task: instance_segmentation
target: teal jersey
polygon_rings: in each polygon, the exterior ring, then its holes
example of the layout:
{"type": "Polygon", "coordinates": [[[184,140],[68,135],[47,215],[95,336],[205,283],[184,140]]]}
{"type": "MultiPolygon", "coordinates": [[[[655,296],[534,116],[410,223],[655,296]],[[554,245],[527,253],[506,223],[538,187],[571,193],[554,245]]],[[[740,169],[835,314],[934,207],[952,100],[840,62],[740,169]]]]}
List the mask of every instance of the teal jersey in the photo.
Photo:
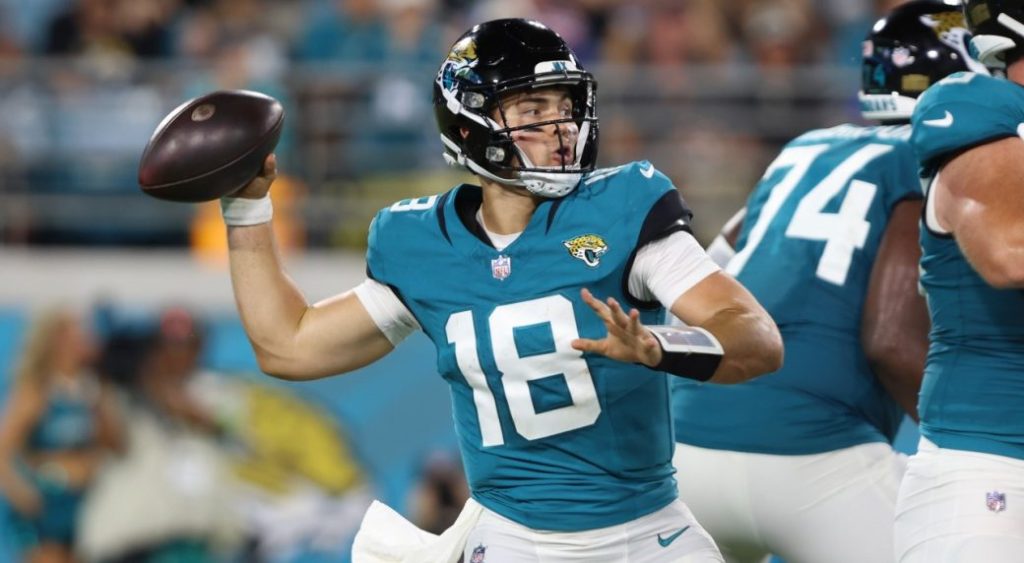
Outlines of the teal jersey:
{"type": "Polygon", "coordinates": [[[738,385],[703,384],[680,378],[672,385],[677,441],[707,448],[785,455],[818,453],[864,443],[891,441],[903,415],[872,372],[860,342],[861,319],[872,267],[893,208],[903,199],[921,197],[914,156],[908,141],[909,127],[860,127],[845,125],[808,132],[787,144],[762,177],[749,198],[735,257],[726,268],[758,299],[778,325],[786,349],[783,369],[738,385]]]}
{"type": "MultiPolygon", "coordinates": [[[[95,445],[96,432],[94,411],[96,407],[97,398],[90,382],[81,384],[89,389],[82,391],[72,391],[57,385],[48,395],[45,409],[29,436],[28,445],[34,451],[44,451],[80,449],[95,445]]],[[[86,374],[79,377],[92,377],[86,374]]]]}
{"type": "MultiPolygon", "coordinates": [[[[1017,289],[1001,290],[992,287],[973,269],[952,236],[935,231],[927,219],[921,234],[921,284],[925,291],[932,324],[928,358],[919,403],[922,434],[940,447],[989,453],[1024,459],[1024,416],[1020,415],[1024,400],[1024,293],[1017,289]]],[[[964,73],[949,77],[924,92],[914,112],[913,145],[921,161],[922,175],[930,179],[943,163],[963,150],[991,141],[1017,135],[1018,128],[1024,121],[1024,88],[1010,81],[964,73]]]]}
{"type": "Polygon", "coordinates": [[[687,226],[690,213],[669,180],[645,162],[591,172],[568,197],[541,202],[524,232],[502,252],[490,245],[474,218],[483,194],[478,186],[461,185],[442,195],[400,202],[378,213],[371,227],[367,257],[369,276],[392,287],[436,346],[439,371],[450,386],[455,425],[472,497],[498,514],[537,530],[575,531],[616,525],[650,513],[670,504],[677,496],[671,461],[673,446],[667,375],[576,350],[569,345],[576,338],[603,338],[607,329],[580,297],[580,288],[638,306],[644,323],[656,323],[665,315],[661,304],[640,302],[627,295],[628,272],[639,246],[687,226]]]}
{"type": "MultiPolygon", "coordinates": [[[[82,450],[96,445],[98,430],[95,421],[95,410],[99,401],[98,386],[92,374],[78,374],[75,388],[69,388],[63,385],[55,385],[49,390],[43,412],[29,434],[27,448],[34,454],[82,450]]],[[[14,539],[25,549],[47,542],[56,542],[70,545],[74,542],[77,514],[84,497],[84,491],[70,486],[65,480],[48,472],[42,471],[22,462],[18,464],[18,470],[24,478],[30,481],[41,496],[44,508],[41,514],[30,517],[12,513],[11,521],[14,539]]]]}

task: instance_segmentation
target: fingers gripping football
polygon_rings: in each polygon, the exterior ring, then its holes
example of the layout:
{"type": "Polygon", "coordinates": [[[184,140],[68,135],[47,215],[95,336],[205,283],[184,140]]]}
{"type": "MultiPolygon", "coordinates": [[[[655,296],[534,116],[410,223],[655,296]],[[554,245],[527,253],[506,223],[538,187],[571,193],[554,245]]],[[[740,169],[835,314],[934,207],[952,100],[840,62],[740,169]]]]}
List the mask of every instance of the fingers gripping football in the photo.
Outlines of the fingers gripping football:
{"type": "Polygon", "coordinates": [[[265,196],[268,192],[277,175],[276,158],[275,154],[270,154],[265,159],[261,170],[255,178],[236,192],[230,195],[233,197],[253,199],[259,199],[265,196]]]}
{"type": "Polygon", "coordinates": [[[597,353],[616,360],[633,363],[641,363],[648,366],[657,365],[661,358],[661,348],[657,341],[639,320],[639,311],[632,309],[627,314],[614,298],[609,297],[606,302],[599,301],[588,289],[581,289],[581,297],[594,311],[604,323],[608,332],[607,337],[600,339],[576,339],[571,343],[574,348],[581,351],[597,353]]]}

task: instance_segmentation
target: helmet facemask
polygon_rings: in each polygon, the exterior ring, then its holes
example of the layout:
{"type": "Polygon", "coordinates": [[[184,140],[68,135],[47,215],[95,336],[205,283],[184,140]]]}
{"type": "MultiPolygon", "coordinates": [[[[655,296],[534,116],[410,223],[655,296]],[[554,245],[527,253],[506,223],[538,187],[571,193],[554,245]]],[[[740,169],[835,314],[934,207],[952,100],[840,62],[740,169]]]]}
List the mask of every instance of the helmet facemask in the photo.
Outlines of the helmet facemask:
{"type": "Polygon", "coordinates": [[[498,114],[499,122],[490,122],[498,127],[490,131],[490,139],[484,156],[487,161],[507,183],[509,179],[533,193],[545,197],[561,197],[569,193],[576,185],[584,173],[594,168],[593,149],[588,156],[588,142],[596,142],[589,133],[598,126],[593,103],[594,89],[593,81],[582,76],[576,82],[563,82],[564,76],[547,77],[540,75],[533,80],[531,86],[521,87],[512,84],[503,92],[495,92],[495,103],[490,115],[498,114]],[[572,108],[571,115],[523,124],[512,125],[502,102],[513,96],[527,94],[531,91],[548,88],[564,89],[572,108]],[[559,154],[566,154],[571,160],[545,166],[534,163],[525,149],[515,140],[516,134],[522,132],[556,136],[559,154]],[[571,129],[575,134],[565,132],[571,129]]]}
{"type": "Polygon", "coordinates": [[[521,58],[488,56],[488,47],[477,47],[471,34],[457,42],[438,73],[435,83],[435,109],[445,150],[445,158],[451,164],[465,167],[477,175],[502,184],[523,187],[534,194],[549,198],[565,196],[575,188],[584,174],[596,167],[598,124],[596,112],[596,83],[591,74],[580,68],[576,59],[556,34],[534,22],[508,20],[492,23],[509,25],[542,34],[549,43],[543,52],[520,51],[521,58]],[[501,102],[512,96],[548,88],[563,88],[572,106],[571,114],[532,123],[510,125],[501,102]],[[558,128],[555,132],[560,153],[570,155],[571,160],[549,166],[536,164],[514,139],[522,132],[548,130],[558,128]],[[563,132],[564,127],[572,127],[578,132],[574,139],[563,132]],[[491,79],[480,76],[477,71],[491,72],[491,79]]]}
{"type": "Polygon", "coordinates": [[[988,68],[1006,69],[1008,59],[1017,60],[1024,54],[1024,2],[1017,0],[990,0],[986,1],[968,0],[963,4],[963,11],[972,34],[971,47],[976,58],[988,68]]]}

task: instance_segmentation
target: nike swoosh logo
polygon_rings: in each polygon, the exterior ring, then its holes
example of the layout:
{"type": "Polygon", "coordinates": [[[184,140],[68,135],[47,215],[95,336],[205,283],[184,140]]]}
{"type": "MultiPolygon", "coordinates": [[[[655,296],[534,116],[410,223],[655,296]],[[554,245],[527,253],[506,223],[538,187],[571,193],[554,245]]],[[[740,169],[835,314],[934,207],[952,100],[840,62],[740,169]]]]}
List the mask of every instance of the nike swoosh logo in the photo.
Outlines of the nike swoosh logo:
{"type": "Polygon", "coordinates": [[[652,178],[654,173],[654,169],[653,165],[649,164],[645,167],[640,167],[640,173],[648,179],[652,178]]]}
{"type": "Polygon", "coordinates": [[[952,114],[947,110],[942,118],[926,120],[922,120],[922,124],[935,127],[939,127],[946,128],[951,126],[954,122],[954,118],[952,114]]]}
{"type": "Polygon", "coordinates": [[[657,539],[660,546],[664,548],[669,546],[671,544],[681,535],[691,527],[689,525],[668,536],[663,538],[660,533],[657,535],[657,539]]]}

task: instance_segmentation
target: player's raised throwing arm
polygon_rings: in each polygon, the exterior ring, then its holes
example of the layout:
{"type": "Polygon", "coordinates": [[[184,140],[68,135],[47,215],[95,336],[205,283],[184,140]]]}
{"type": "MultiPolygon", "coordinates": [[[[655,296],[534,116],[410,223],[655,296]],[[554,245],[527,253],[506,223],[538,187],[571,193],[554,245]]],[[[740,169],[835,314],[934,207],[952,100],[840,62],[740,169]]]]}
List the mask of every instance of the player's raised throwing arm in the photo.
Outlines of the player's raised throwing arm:
{"type": "MultiPolygon", "coordinates": [[[[228,235],[231,279],[238,310],[262,371],[276,377],[293,380],[313,379],[350,371],[371,363],[393,349],[392,344],[377,326],[355,293],[351,290],[311,306],[284,271],[276,247],[268,216],[265,221],[246,226],[228,226],[228,235]]],[[[234,196],[255,202],[265,197],[276,173],[276,163],[272,154],[267,160],[262,174],[234,196]]],[[[246,223],[244,219],[227,222],[246,223]]],[[[249,201],[239,201],[244,207],[249,201]]]]}

